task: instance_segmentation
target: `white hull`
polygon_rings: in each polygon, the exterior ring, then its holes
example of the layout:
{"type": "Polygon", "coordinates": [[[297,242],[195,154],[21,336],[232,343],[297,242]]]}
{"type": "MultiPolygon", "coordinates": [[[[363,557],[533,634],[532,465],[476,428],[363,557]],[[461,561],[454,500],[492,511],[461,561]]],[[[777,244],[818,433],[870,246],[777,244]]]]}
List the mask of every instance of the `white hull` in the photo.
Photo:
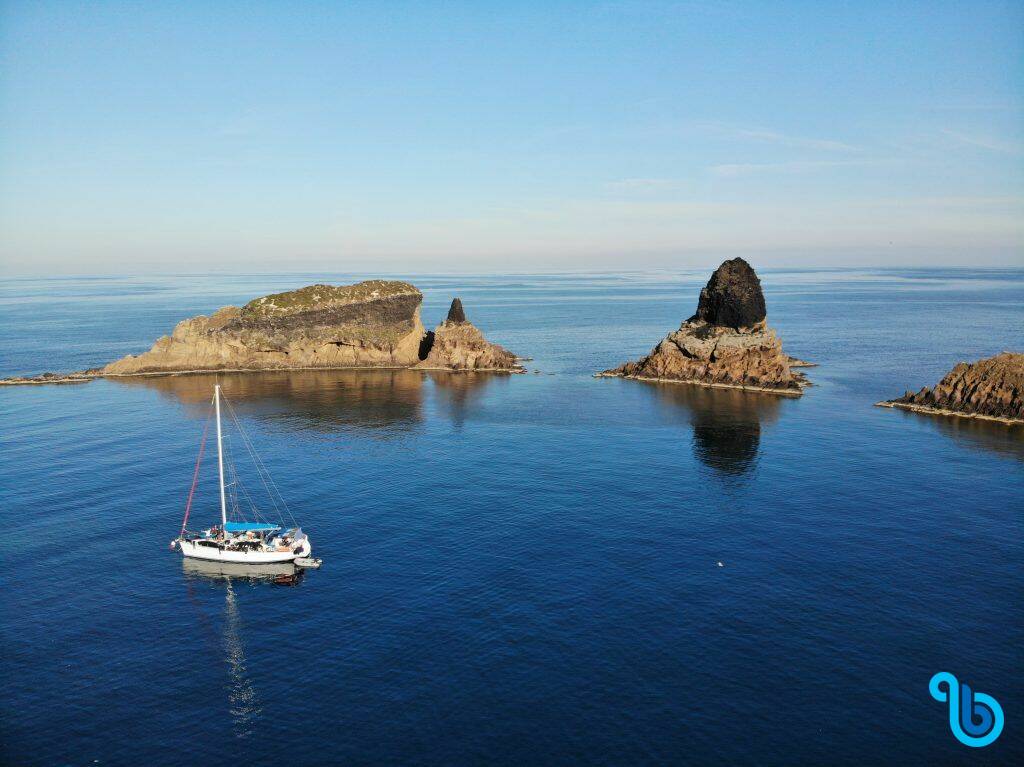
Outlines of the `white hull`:
{"type": "Polygon", "coordinates": [[[182,561],[183,570],[187,573],[229,580],[233,578],[272,578],[280,576],[294,576],[298,569],[291,563],[275,563],[259,565],[209,561],[194,558],[184,557],[182,561]]]}
{"type": "Polygon", "coordinates": [[[305,551],[281,551],[277,552],[261,551],[234,551],[224,550],[214,546],[203,546],[191,541],[181,540],[179,544],[182,552],[185,557],[210,561],[244,564],[264,564],[293,562],[296,558],[305,555],[305,551]]]}

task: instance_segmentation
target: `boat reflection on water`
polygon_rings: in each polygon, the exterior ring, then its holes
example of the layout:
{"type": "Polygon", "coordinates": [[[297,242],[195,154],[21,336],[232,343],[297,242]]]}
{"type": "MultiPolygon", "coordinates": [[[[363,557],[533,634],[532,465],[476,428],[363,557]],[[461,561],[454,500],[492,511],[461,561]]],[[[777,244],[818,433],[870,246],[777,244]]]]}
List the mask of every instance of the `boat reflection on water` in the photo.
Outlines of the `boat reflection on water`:
{"type": "Polygon", "coordinates": [[[687,421],[693,429],[693,445],[695,457],[722,477],[743,477],[756,467],[759,452],[762,427],[777,420],[781,408],[792,402],[792,398],[763,392],[753,392],[736,389],[703,387],[697,385],[646,383],[661,405],[687,421]]]}
{"type": "Polygon", "coordinates": [[[201,560],[186,557],[182,559],[183,570],[187,576],[197,576],[224,581],[230,590],[233,579],[251,582],[266,582],[281,585],[297,585],[301,580],[304,571],[290,562],[261,564],[250,564],[201,560]]]}
{"type": "Polygon", "coordinates": [[[242,621],[235,590],[235,582],[293,586],[301,582],[302,570],[289,563],[254,565],[218,562],[183,558],[182,567],[189,582],[190,599],[197,603],[192,588],[194,579],[201,578],[224,583],[225,599],[222,630],[218,639],[228,671],[228,701],[235,737],[247,738],[257,734],[256,725],[262,713],[263,707],[249,670],[242,634],[242,621]]]}

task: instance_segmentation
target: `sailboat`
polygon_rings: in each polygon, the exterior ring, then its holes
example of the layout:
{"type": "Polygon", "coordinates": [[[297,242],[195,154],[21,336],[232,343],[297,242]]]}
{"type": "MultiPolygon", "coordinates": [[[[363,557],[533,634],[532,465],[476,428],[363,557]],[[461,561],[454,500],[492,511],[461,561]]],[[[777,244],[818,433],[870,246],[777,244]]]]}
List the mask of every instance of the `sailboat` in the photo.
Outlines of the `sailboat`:
{"type": "MultiPolygon", "coordinates": [[[[231,414],[242,440],[252,457],[259,477],[279,514],[286,512],[294,525],[289,527],[268,521],[254,504],[249,493],[244,492],[249,504],[248,515],[251,519],[243,519],[236,491],[232,493],[232,514],[229,515],[228,494],[225,479],[225,453],[221,417],[222,392],[219,384],[214,387],[213,405],[216,427],[220,512],[220,524],[198,532],[188,531],[187,526],[193,498],[199,477],[199,473],[206,437],[204,432],[186,505],[185,516],[179,536],[171,542],[170,547],[180,549],[184,557],[228,563],[255,565],[286,563],[309,567],[319,567],[320,560],[311,558],[312,549],[309,538],[296,523],[284,501],[233,413],[231,414]]],[[[233,478],[231,489],[241,485],[234,466],[230,465],[233,478]]]]}

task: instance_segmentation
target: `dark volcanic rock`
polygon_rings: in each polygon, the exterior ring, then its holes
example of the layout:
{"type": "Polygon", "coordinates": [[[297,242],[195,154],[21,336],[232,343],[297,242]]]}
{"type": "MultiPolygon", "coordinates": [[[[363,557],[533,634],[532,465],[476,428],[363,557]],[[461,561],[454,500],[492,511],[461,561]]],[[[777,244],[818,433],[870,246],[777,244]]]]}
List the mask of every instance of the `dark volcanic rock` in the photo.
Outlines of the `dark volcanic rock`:
{"type": "Polygon", "coordinates": [[[455,324],[461,324],[467,322],[466,318],[461,300],[457,296],[452,302],[447,317],[446,321],[455,324]]]}
{"type": "Polygon", "coordinates": [[[751,266],[740,257],[724,262],[714,273],[700,295],[697,311],[692,319],[701,320],[712,325],[735,328],[751,327],[766,319],[766,305],[759,279],[751,266]]]}
{"type": "Polygon", "coordinates": [[[959,363],[933,388],[924,387],[917,393],[907,392],[903,397],[877,404],[923,411],[951,412],[963,415],[1024,422],[1024,354],[1004,352],[998,355],[972,363],[959,363]]]}
{"type": "Polygon", "coordinates": [[[682,323],[679,329],[671,333],[644,358],[604,372],[599,375],[765,390],[798,395],[807,383],[801,374],[790,371],[790,357],[783,352],[781,343],[774,331],[767,327],[765,305],[758,278],[749,264],[738,258],[723,263],[714,273],[700,296],[697,313],[682,323]]]}

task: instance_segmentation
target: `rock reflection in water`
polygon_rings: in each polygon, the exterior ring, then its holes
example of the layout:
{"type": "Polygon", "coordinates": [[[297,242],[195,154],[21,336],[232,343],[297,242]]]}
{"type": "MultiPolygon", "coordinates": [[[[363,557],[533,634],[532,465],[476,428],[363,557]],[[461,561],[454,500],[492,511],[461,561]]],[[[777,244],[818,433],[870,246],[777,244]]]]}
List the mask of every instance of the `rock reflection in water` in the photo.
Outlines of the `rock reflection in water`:
{"type": "Polygon", "coordinates": [[[238,414],[284,424],[297,430],[333,431],[338,429],[363,428],[377,430],[382,436],[415,428],[423,419],[423,374],[417,371],[403,370],[312,370],[143,377],[114,379],[120,384],[147,387],[188,407],[197,418],[205,414],[215,383],[219,383],[238,414]]]}
{"type": "Polygon", "coordinates": [[[741,476],[751,471],[757,462],[762,426],[777,419],[781,407],[790,400],[784,397],[767,393],[681,384],[648,384],[657,394],[659,402],[684,415],[693,428],[694,455],[703,463],[722,475],[741,476]]]}
{"type": "Polygon", "coordinates": [[[468,414],[478,402],[481,396],[490,384],[495,381],[503,383],[508,382],[508,376],[489,373],[459,372],[452,373],[432,371],[428,374],[433,384],[439,407],[447,414],[455,427],[460,428],[465,422],[468,414]]]}
{"type": "Polygon", "coordinates": [[[906,419],[916,421],[923,421],[930,424],[935,430],[956,442],[968,448],[979,448],[1003,457],[1024,461],[1024,425],[1009,424],[979,419],[903,411],[898,411],[906,419]]]}

